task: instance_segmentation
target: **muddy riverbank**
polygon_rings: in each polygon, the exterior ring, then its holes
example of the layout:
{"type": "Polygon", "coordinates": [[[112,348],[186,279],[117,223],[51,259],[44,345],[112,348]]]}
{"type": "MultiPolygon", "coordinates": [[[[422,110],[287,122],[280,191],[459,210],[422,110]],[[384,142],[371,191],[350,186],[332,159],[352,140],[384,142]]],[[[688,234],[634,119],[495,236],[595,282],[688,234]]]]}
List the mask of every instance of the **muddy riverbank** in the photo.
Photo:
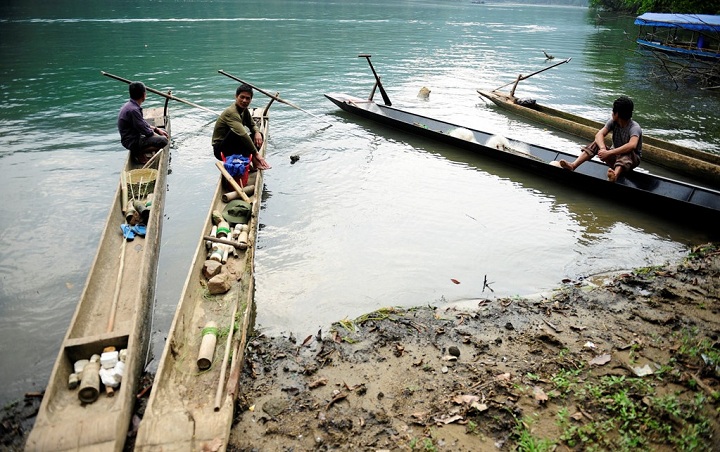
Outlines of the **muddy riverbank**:
{"type": "MultiPolygon", "coordinates": [[[[233,431],[227,447],[230,451],[327,450],[610,450],[716,450],[720,445],[720,243],[699,246],[680,262],[582,281],[567,281],[553,293],[530,298],[480,299],[467,304],[409,309],[389,308],[335,323],[329,331],[305,338],[254,336],[249,344],[233,431]]],[[[41,394],[29,393],[25,399],[3,409],[1,446],[7,450],[20,450],[34,419],[41,394]]],[[[206,450],[216,450],[219,443],[206,445],[206,450]]]]}

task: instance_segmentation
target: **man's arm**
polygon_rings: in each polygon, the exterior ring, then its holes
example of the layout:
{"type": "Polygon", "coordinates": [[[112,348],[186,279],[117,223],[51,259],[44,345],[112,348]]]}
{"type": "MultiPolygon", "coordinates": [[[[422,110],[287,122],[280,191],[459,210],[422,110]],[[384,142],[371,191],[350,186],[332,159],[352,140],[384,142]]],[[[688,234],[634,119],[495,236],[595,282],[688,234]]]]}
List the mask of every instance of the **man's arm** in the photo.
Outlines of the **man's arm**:
{"type": "Polygon", "coordinates": [[[605,139],[605,138],[609,132],[609,130],[607,126],[605,126],[596,133],[594,141],[598,147],[600,151],[606,150],[605,139]]]}
{"type": "Polygon", "coordinates": [[[619,155],[634,151],[637,147],[640,138],[636,135],[632,135],[627,143],[621,146],[608,151],[610,155],[619,155]]]}

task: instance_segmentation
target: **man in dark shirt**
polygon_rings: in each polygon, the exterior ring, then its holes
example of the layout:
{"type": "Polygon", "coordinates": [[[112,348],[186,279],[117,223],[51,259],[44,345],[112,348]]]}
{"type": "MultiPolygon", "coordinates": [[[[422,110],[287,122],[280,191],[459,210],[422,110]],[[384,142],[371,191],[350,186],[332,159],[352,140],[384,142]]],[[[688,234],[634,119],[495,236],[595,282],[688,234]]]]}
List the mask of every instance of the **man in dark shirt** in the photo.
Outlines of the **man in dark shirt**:
{"type": "Polygon", "coordinates": [[[122,145],[130,151],[132,157],[137,163],[144,164],[159,150],[167,146],[169,135],[165,130],[150,126],[144,118],[141,105],[146,99],[146,88],[142,82],[132,82],[129,86],[130,99],[122,107],[118,116],[118,127],[122,145]]]}

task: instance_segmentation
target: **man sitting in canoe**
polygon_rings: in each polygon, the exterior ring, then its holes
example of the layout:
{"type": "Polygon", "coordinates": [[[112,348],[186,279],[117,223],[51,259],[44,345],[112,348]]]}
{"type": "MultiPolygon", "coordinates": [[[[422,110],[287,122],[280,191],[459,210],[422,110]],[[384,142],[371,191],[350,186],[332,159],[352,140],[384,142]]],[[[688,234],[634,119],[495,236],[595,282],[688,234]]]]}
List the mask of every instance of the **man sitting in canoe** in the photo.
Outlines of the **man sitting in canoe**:
{"type": "Polygon", "coordinates": [[[264,137],[255,123],[248,108],[253,96],[253,89],[248,85],[242,84],[236,89],[235,102],[224,110],[216,121],[212,138],[212,143],[215,157],[220,160],[231,155],[242,155],[250,158],[256,169],[270,169],[271,167],[257,151],[262,147],[264,137]]]}
{"type": "Polygon", "coordinates": [[[129,86],[130,99],[122,107],[118,116],[118,128],[123,146],[131,152],[131,156],[137,163],[144,164],[159,150],[167,146],[169,135],[165,130],[151,126],[144,118],[141,105],[146,99],[147,94],[144,84],[140,82],[131,82],[129,86]]]}
{"type": "Polygon", "coordinates": [[[642,152],[642,130],[639,124],[631,119],[634,108],[632,100],[625,96],[620,96],[613,104],[612,117],[607,122],[603,128],[596,133],[594,142],[583,148],[581,153],[574,162],[570,163],[564,160],[559,161],[560,166],[568,170],[573,171],[584,162],[590,160],[595,154],[610,167],[607,174],[609,181],[615,182],[623,171],[630,171],[639,165],[642,152]],[[612,131],[613,148],[607,149],[605,143],[605,136],[612,131]]]}

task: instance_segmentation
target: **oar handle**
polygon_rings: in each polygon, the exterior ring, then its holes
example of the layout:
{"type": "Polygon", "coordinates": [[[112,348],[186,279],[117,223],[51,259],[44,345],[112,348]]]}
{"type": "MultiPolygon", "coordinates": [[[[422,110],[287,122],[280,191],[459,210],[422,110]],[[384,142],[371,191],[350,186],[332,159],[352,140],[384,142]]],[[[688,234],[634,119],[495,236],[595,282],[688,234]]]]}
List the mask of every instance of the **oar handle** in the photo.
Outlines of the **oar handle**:
{"type": "Polygon", "coordinates": [[[374,68],[370,60],[371,55],[367,54],[361,54],[357,57],[364,57],[367,61],[375,78],[383,100],[386,105],[391,106],[392,104],[380,80],[380,78],[374,68]]]}
{"type": "MultiPolygon", "coordinates": [[[[146,85],[146,90],[171,100],[174,100],[203,110],[218,116],[221,114],[207,108],[183,99],[174,96],[152,88],[147,86],[146,85]]],[[[132,83],[132,81],[103,71],[101,71],[101,74],[108,77],[128,84],[132,83]]]]}

